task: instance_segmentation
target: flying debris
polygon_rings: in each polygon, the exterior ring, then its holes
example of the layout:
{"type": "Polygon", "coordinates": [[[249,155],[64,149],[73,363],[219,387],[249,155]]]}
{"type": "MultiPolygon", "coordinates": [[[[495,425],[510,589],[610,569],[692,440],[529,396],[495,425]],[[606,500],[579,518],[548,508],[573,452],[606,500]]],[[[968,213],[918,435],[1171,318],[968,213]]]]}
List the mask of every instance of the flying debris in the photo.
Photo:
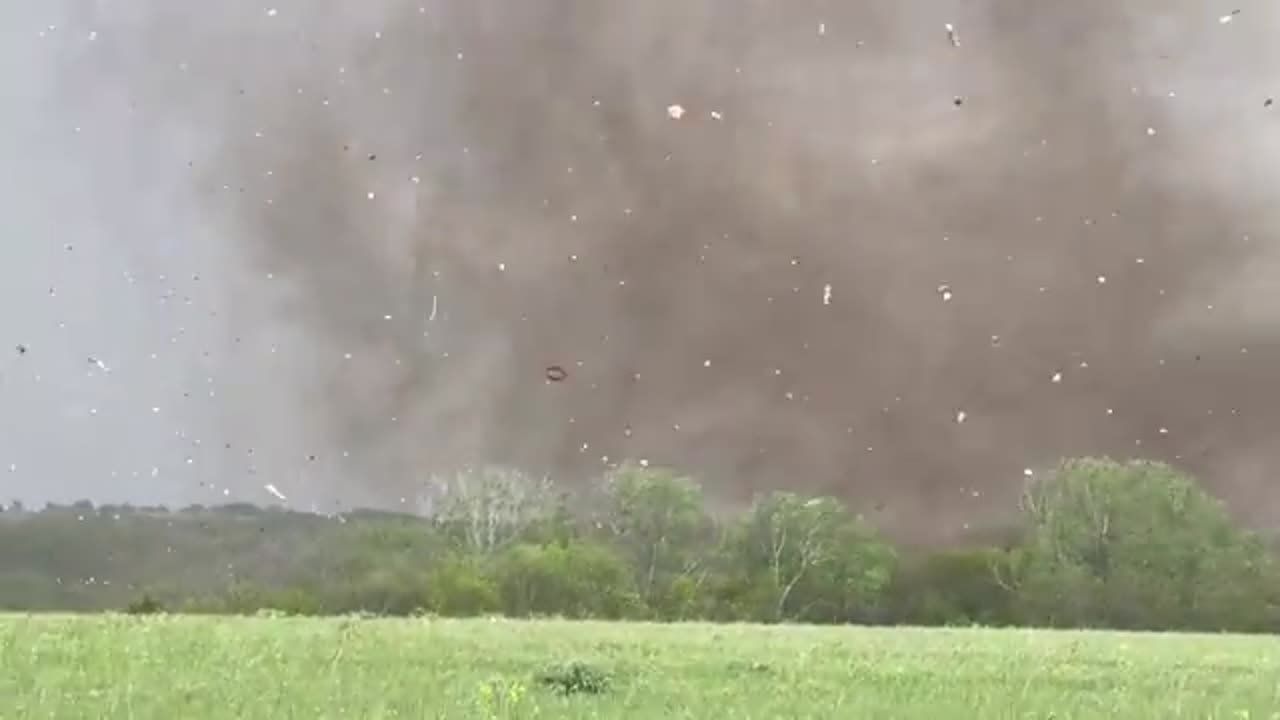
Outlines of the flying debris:
{"type": "Polygon", "coordinates": [[[960,44],[957,33],[952,23],[946,23],[944,27],[945,27],[949,40],[954,47],[959,48],[960,44]]]}
{"type": "Polygon", "coordinates": [[[15,349],[18,355],[25,355],[28,351],[28,347],[22,344],[18,344],[15,349]]]}
{"type": "Polygon", "coordinates": [[[269,483],[264,485],[264,489],[269,493],[282,501],[286,501],[287,499],[285,495],[277,488],[272,484],[269,483]]]}
{"type": "Polygon", "coordinates": [[[667,113],[671,119],[678,120],[685,114],[685,110],[680,104],[674,104],[667,107],[667,113]]]}
{"type": "Polygon", "coordinates": [[[1229,13],[1220,17],[1219,18],[1219,24],[1226,24],[1232,22],[1235,16],[1240,14],[1242,10],[1236,9],[1229,13]]]}
{"type": "Polygon", "coordinates": [[[546,368],[545,372],[545,376],[548,381],[555,382],[560,382],[566,379],[568,374],[564,367],[557,365],[551,365],[546,368]]]}

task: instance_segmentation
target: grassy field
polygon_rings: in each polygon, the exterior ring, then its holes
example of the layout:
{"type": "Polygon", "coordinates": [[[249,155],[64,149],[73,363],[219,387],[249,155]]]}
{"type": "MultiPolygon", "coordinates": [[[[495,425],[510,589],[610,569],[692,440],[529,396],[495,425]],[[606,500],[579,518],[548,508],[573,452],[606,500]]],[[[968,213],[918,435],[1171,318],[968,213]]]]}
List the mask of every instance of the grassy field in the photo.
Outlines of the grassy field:
{"type": "Polygon", "coordinates": [[[711,718],[718,720],[801,718],[1021,718],[1204,718],[1241,719],[1280,718],[1280,641],[1263,637],[1152,635],[1078,632],[832,628],[416,619],[402,620],[0,615],[0,718],[272,718],[548,718],[711,718]],[[608,676],[602,692],[565,693],[542,682],[542,676],[572,662],[608,676]]]}

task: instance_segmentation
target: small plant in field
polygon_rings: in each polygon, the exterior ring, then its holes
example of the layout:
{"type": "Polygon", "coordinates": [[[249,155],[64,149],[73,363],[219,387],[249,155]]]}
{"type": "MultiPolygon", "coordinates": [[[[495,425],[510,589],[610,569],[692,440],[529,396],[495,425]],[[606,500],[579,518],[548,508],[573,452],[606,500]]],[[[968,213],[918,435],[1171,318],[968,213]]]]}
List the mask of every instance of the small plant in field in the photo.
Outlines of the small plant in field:
{"type": "Polygon", "coordinates": [[[590,694],[601,694],[608,690],[610,679],[608,674],[587,664],[579,662],[574,662],[566,665],[557,666],[549,669],[541,674],[537,679],[542,685],[550,687],[564,695],[569,695],[581,693],[590,694]]]}
{"type": "Polygon", "coordinates": [[[480,685],[476,705],[482,719],[487,720],[522,717],[528,688],[521,682],[496,679],[480,685]]]}
{"type": "Polygon", "coordinates": [[[126,614],[136,615],[155,614],[164,612],[164,606],[150,594],[144,594],[143,596],[128,604],[125,610],[126,614]]]}

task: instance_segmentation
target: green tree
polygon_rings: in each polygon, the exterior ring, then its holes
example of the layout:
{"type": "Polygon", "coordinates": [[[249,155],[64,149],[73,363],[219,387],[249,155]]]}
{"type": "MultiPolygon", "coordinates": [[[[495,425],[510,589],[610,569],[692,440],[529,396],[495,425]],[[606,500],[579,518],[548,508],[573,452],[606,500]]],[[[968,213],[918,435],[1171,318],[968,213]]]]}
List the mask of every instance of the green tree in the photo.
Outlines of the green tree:
{"type": "Polygon", "coordinates": [[[1270,558],[1259,539],[1234,525],[1222,504],[1201,490],[1191,477],[1163,463],[1085,458],[1067,461],[1045,479],[1030,486],[1023,503],[1031,533],[1020,555],[1017,590],[1022,620],[1039,624],[1139,628],[1258,629],[1271,621],[1275,583],[1270,558]]]}
{"type": "Polygon", "coordinates": [[[661,616],[669,618],[684,618],[696,613],[698,591],[707,575],[707,552],[715,537],[713,523],[705,511],[702,488],[693,480],[664,469],[651,469],[627,464],[610,475],[606,490],[609,503],[606,515],[610,538],[633,569],[637,591],[641,600],[661,616]]]}
{"type": "Polygon", "coordinates": [[[892,548],[834,498],[804,498],[791,493],[779,492],[758,499],[746,517],[731,531],[725,550],[739,584],[739,609],[759,619],[778,621],[791,620],[841,622],[862,619],[879,605],[893,574],[896,556],[892,548]]]}

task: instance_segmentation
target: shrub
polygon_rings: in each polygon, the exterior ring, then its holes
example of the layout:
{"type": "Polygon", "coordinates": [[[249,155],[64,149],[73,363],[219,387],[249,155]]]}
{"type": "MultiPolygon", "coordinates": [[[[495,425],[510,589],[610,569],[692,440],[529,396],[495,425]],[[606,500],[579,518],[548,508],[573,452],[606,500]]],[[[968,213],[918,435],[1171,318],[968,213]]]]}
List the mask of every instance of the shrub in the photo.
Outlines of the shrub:
{"type": "Polygon", "coordinates": [[[538,678],[539,683],[565,695],[581,694],[601,694],[608,690],[610,683],[610,678],[608,674],[585,663],[573,662],[566,665],[556,666],[544,671],[538,678]]]}

